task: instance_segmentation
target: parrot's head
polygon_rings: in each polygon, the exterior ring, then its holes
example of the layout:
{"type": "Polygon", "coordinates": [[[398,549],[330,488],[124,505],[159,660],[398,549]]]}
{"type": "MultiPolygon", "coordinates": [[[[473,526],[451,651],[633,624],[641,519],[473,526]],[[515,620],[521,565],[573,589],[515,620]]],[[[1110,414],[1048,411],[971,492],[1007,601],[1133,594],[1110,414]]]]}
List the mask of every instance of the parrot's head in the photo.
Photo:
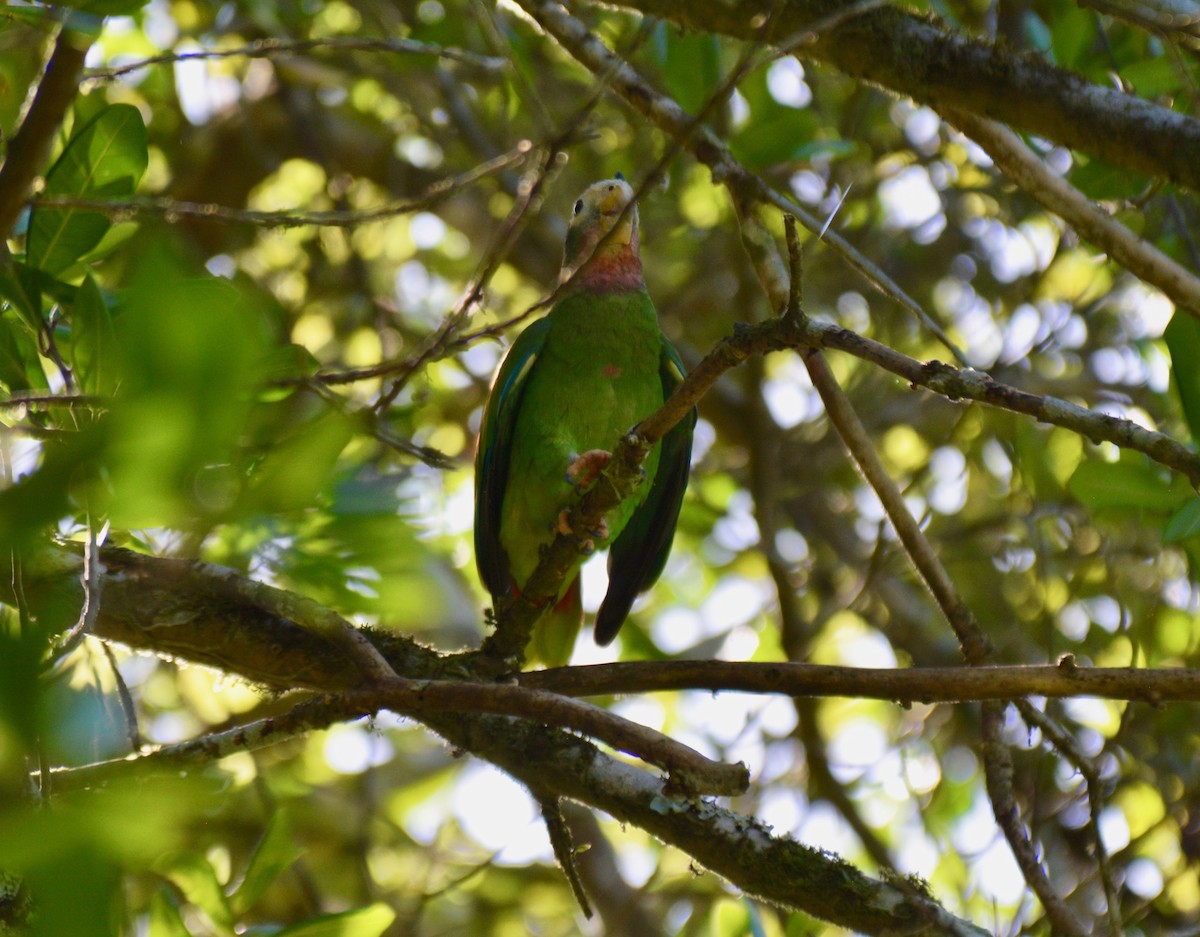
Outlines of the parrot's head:
{"type": "Polygon", "coordinates": [[[589,265],[577,282],[581,285],[589,284],[638,287],[642,285],[641,264],[639,254],[637,206],[632,203],[634,193],[632,187],[622,177],[597,182],[588,187],[575,202],[566,240],[561,281],[566,281],[583,263],[589,265]]]}

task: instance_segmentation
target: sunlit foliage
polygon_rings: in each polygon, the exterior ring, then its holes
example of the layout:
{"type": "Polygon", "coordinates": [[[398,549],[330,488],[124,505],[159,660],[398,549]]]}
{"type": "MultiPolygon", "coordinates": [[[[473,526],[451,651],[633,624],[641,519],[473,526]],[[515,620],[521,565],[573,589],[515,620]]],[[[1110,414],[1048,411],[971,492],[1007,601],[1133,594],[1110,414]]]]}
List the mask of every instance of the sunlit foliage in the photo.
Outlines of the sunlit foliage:
{"type": "MultiPolygon", "coordinates": [[[[207,4],[190,0],[110,0],[71,15],[91,42],[86,75],[44,169],[43,197],[139,202],[110,214],[81,202],[36,205],[7,236],[17,264],[0,269],[0,553],[17,555],[50,535],[217,563],[445,650],[477,645],[487,631],[471,547],[471,458],[488,382],[521,317],[554,287],[569,205],[586,184],[620,171],[637,185],[660,158],[668,171],[639,201],[646,277],[666,333],[692,365],[736,325],[774,315],[743,249],[729,196],[679,143],[622,104],[515,7],[451,0],[207,4]],[[508,154],[498,167],[441,193],[436,186],[508,154]],[[264,40],[307,41],[293,50],[253,47],[264,40]]],[[[220,761],[203,771],[64,797],[35,810],[29,770],[123,756],[136,744],[171,743],[283,710],[288,702],[188,662],[145,657],[88,638],[58,650],[25,610],[0,606],[0,933],[29,910],[34,933],[52,935],[649,933],[602,908],[602,923],[583,923],[528,792],[486,764],[456,755],[415,722],[384,716],[220,761]]],[[[985,153],[930,111],[807,59],[782,58],[747,73],[707,121],[740,161],[846,238],[940,323],[969,366],[1037,395],[1063,398],[1190,441],[1200,424],[1200,330],[1190,319],[998,174],[985,153]]],[[[1186,479],[1137,453],[1023,416],[914,390],[868,362],[830,351],[829,363],[1000,662],[1159,666],[1196,665],[1200,504],[1186,479]]],[[[607,651],[582,638],[574,662],[695,657],[887,667],[961,664],[959,647],[837,435],[797,354],[776,353],[729,373],[701,403],[692,478],[668,570],[607,651]]],[[[984,787],[978,707],[682,693],[610,699],[611,709],[753,772],[752,789],[729,806],[868,870],[918,875],[949,911],[1002,933],[1049,930],[995,823],[984,787]]],[[[1107,906],[1092,835],[1103,837],[1128,934],[1163,934],[1200,918],[1200,742],[1195,703],[1036,701],[1094,769],[1098,812],[1070,758],[1008,710],[1016,794],[1057,889],[1099,920],[1107,906]]],[[[1011,5],[926,4],[949,24],[1195,115],[1195,40],[1052,0],[1011,5]]],[[[751,902],[646,834],[575,810],[567,816],[578,839],[597,843],[580,861],[586,884],[665,934],[831,934],[838,928],[751,902]]],[[[598,36],[692,114],[706,107],[745,45],[620,10],[573,4],[598,36]]],[[[1061,175],[1186,267],[1196,263],[1194,196],[1074,150],[1029,140],[1061,175]]],[[[951,360],[951,349],[808,231],[803,234],[805,310],[921,359],[951,360]]],[[[0,128],[10,140],[58,19],[50,7],[0,6],[0,128]]],[[[585,570],[585,607],[594,611],[604,590],[602,561],[585,570]]]]}

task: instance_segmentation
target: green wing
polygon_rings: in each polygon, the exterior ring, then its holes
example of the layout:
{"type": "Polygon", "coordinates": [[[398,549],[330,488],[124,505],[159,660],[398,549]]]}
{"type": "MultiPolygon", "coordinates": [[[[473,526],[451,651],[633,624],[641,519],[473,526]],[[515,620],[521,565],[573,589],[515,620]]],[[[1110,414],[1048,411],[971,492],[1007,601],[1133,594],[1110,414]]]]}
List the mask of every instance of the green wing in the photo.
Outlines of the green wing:
{"type": "MultiPolygon", "coordinates": [[[[605,646],[613,640],[628,614],[637,595],[650,587],[661,574],[669,554],[688,479],[694,427],[697,420],[697,410],[693,407],[690,413],[662,439],[658,468],[646,499],[638,508],[611,546],[609,556],[609,589],[596,617],[595,640],[605,646]]],[[[665,400],[683,380],[684,372],[682,361],[666,338],[662,337],[660,376],[665,400]]]]}
{"type": "Polygon", "coordinates": [[[525,329],[508,352],[495,380],[482,420],[476,454],[475,475],[475,516],[474,537],[477,569],[483,582],[494,598],[507,594],[511,586],[508,559],[500,543],[501,510],[508,479],[510,459],[517,417],[528,378],[544,345],[550,326],[550,318],[542,318],[525,329]]]}

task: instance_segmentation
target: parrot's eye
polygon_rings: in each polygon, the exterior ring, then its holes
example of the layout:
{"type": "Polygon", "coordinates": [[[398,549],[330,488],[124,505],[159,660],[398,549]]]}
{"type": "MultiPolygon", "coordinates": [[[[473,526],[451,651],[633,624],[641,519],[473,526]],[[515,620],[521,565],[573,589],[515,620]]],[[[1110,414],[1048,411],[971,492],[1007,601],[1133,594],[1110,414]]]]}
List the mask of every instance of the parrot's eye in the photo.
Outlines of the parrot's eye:
{"type": "Polygon", "coordinates": [[[578,199],[574,206],[574,214],[577,215],[581,212],[584,206],[584,202],[583,199],[578,199]]]}

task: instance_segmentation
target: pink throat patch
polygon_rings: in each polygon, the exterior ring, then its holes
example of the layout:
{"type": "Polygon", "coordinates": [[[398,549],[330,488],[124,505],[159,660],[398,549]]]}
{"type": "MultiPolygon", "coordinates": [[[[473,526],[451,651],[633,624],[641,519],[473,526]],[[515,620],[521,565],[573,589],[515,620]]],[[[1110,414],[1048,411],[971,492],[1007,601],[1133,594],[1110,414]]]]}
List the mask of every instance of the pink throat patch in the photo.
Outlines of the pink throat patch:
{"type": "Polygon", "coordinates": [[[632,247],[626,246],[616,251],[603,251],[592,260],[577,282],[579,286],[601,292],[645,288],[640,259],[632,247]]]}
{"type": "Polygon", "coordinates": [[[621,373],[620,367],[614,364],[607,364],[602,369],[602,374],[606,377],[614,379],[620,377],[621,373]]]}

